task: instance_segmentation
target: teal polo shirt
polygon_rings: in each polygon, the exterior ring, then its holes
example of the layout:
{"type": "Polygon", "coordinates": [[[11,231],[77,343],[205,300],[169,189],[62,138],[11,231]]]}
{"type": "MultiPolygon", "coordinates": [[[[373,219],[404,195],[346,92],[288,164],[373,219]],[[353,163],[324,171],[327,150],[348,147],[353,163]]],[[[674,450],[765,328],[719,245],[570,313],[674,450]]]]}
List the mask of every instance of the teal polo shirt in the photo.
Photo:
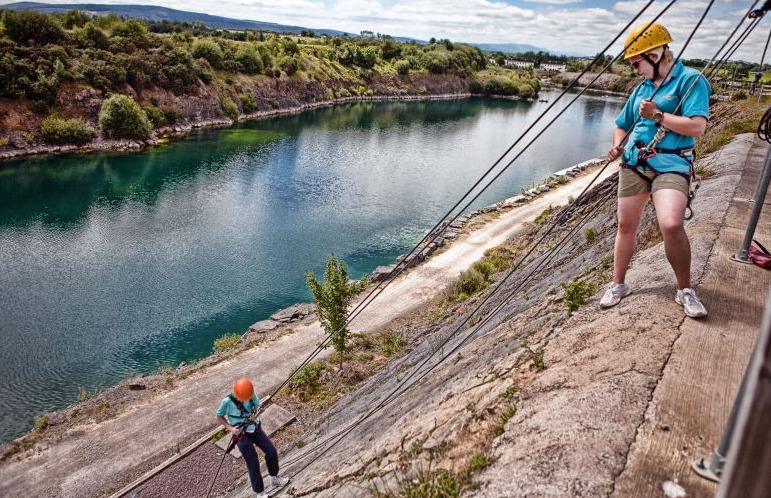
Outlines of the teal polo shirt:
{"type": "MultiPolygon", "coordinates": [[[[217,416],[222,417],[226,417],[229,423],[235,426],[236,424],[244,422],[249,416],[253,409],[259,408],[259,401],[255,393],[252,398],[252,399],[243,403],[246,413],[242,412],[230,398],[229,396],[224,398],[221,402],[217,411],[217,416]]],[[[246,432],[254,432],[256,429],[256,425],[252,423],[246,428],[246,432]]],[[[259,423],[258,417],[255,421],[259,423]]]]}
{"type": "MultiPolygon", "coordinates": [[[[663,84],[653,100],[661,111],[686,117],[701,116],[709,119],[709,97],[712,91],[708,82],[697,70],[683,66],[681,61],[677,60],[670,75],[663,84]],[[693,83],[693,88],[683,101],[679,108],[674,111],[693,83]]],[[[654,121],[642,117],[635,125],[638,116],[641,100],[650,99],[657,88],[650,79],[646,79],[633,91],[615,122],[618,127],[627,130],[634,126],[622,156],[622,162],[632,166],[636,165],[638,148],[634,145],[638,140],[648,145],[659,128],[654,121]]],[[[690,172],[690,161],[675,154],[658,154],[648,160],[648,164],[658,172],[690,172]]],[[[657,147],[667,149],[693,148],[696,137],[685,136],[669,131],[657,147]]]]}

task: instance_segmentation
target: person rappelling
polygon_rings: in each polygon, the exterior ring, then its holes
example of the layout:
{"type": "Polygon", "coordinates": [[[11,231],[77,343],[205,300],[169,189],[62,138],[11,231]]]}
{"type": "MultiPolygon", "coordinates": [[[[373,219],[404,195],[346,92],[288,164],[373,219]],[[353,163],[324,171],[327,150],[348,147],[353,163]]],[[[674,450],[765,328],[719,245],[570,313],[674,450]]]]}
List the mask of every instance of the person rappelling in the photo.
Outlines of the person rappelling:
{"type": "Polygon", "coordinates": [[[235,443],[244,458],[247,467],[251,485],[258,498],[263,498],[269,496],[265,491],[263,480],[260,469],[255,445],[264,453],[271,484],[277,488],[285,486],[289,482],[288,478],[279,476],[279,465],[278,452],[269,437],[263,430],[259,419],[256,415],[260,403],[251,381],[245,378],[240,378],[234,383],[233,391],[221,401],[216,413],[219,421],[232,436],[235,443]]]}
{"type": "Polygon", "coordinates": [[[690,243],[684,228],[684,222],[692,197],[691,182],[695,177],[693,170],[693,150],[695,139],[704,133],[709,116],[710,85],[699,72],[674,59],[668,44],[673,41],[667,29],[659,23],[644,23],[633,29],[626,40],[624,59],[630,62],[637,74],[645,78],[632,93],[615,121],[617,126],[607,158],[612,161],[621,155],[622,163],[619,171],[617,216],[618,226],[614,250],[614,272],[613,281],[600,301],[600,307],[607,308],[617,305],[632,290],[625,282],[626,271],[636,248],[636,235],[646,203],[652,198],[663,239],[666,256],[675,274],[677,285],[675,301],[682,306],[686,315],[695,318],[707,316],[707,311],[692,286],[690,273],[691,259],[690,243]],[[632,128],[626,146],[622,142],[632,128]]]}

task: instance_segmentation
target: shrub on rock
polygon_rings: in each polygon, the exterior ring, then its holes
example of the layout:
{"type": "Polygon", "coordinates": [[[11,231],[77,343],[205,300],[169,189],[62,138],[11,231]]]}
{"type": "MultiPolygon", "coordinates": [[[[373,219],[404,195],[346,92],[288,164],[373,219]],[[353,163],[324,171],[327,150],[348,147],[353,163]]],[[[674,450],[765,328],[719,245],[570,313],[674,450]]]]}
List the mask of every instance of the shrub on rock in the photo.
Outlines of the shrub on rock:
{"type": "Polygon", "coordinates": [[[152,130],[151,124],[146,114],[140,107],[131,97],[118,94],[111,96],[103,102],[99,116],[99,125],[101,130],[114,138],[145,139],[149,138],[152,130]]]}

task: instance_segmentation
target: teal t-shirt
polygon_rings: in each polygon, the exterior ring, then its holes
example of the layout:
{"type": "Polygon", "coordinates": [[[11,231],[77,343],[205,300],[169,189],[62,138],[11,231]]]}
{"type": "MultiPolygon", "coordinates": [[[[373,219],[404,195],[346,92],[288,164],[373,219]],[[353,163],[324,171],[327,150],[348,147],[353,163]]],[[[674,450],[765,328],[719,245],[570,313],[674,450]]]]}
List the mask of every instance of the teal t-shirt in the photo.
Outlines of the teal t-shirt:
{"type": "MultiPolygon", "coordinates": [[[[709,120],[709,97],[712,91],[706,79],[696,70],[685,67],[679,59],[675,64],[671,74],[663,84],[653,100],[662,112],[688,117],[703,116],[709,120]],[[682,99],[682,104],[678,107],[682,99]]],[[[634,124],[621,160],[632,167],[637,164],[637,148],[634,142],[641,141],[647,145],[653,138],[659,127],[653,120],[642,118],[635,124],[638,117],[641,100],[650,99],[657,88],[650,79],[646,79],[633,91],[615,122],[618,127],[628,131],[634,124]]],[[[688,173],[690,169],[690,161],[675,154],[661,154],[648,159],[648,164],[658,172],[679,172],[688,173]]],[[[677,149],[694,147],[696,138],[682,135],[669,131],[657,147],[665,149],[677,149]]]]}
{"type": "MultiPolygon", "coordinates": [[[[221,402],[217,411],[217,416],[226,417],[229,423],[235,426],[236,424],[244,422],[249,416],[253,410],[259,407],[259,400],[255,393],[252,398],[252,399],[243,403],[246,412],[241,411],[229,396],[224,398],[221,402]]],[[[252,423],[246,428],[246,432],[253,432],[257,429],[255,423],[252,423]]],[[[260,423],[257,417],[254,422],[260,423]]]]}

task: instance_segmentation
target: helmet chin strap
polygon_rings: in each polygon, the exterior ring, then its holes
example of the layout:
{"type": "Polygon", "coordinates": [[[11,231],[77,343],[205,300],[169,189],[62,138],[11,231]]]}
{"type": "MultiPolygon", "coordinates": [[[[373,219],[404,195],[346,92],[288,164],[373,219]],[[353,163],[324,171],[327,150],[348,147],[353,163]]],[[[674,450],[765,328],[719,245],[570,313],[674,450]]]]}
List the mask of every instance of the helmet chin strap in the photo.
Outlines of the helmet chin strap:
{"type": "Polygon", "coordinates": [[[653,67],[653,81],[659,80],[660,72],[660,65],[662,61],[668,45],[664,45],[655,62],[649,57],[648,53],[641,54],[641,57],[653,67]]]}

